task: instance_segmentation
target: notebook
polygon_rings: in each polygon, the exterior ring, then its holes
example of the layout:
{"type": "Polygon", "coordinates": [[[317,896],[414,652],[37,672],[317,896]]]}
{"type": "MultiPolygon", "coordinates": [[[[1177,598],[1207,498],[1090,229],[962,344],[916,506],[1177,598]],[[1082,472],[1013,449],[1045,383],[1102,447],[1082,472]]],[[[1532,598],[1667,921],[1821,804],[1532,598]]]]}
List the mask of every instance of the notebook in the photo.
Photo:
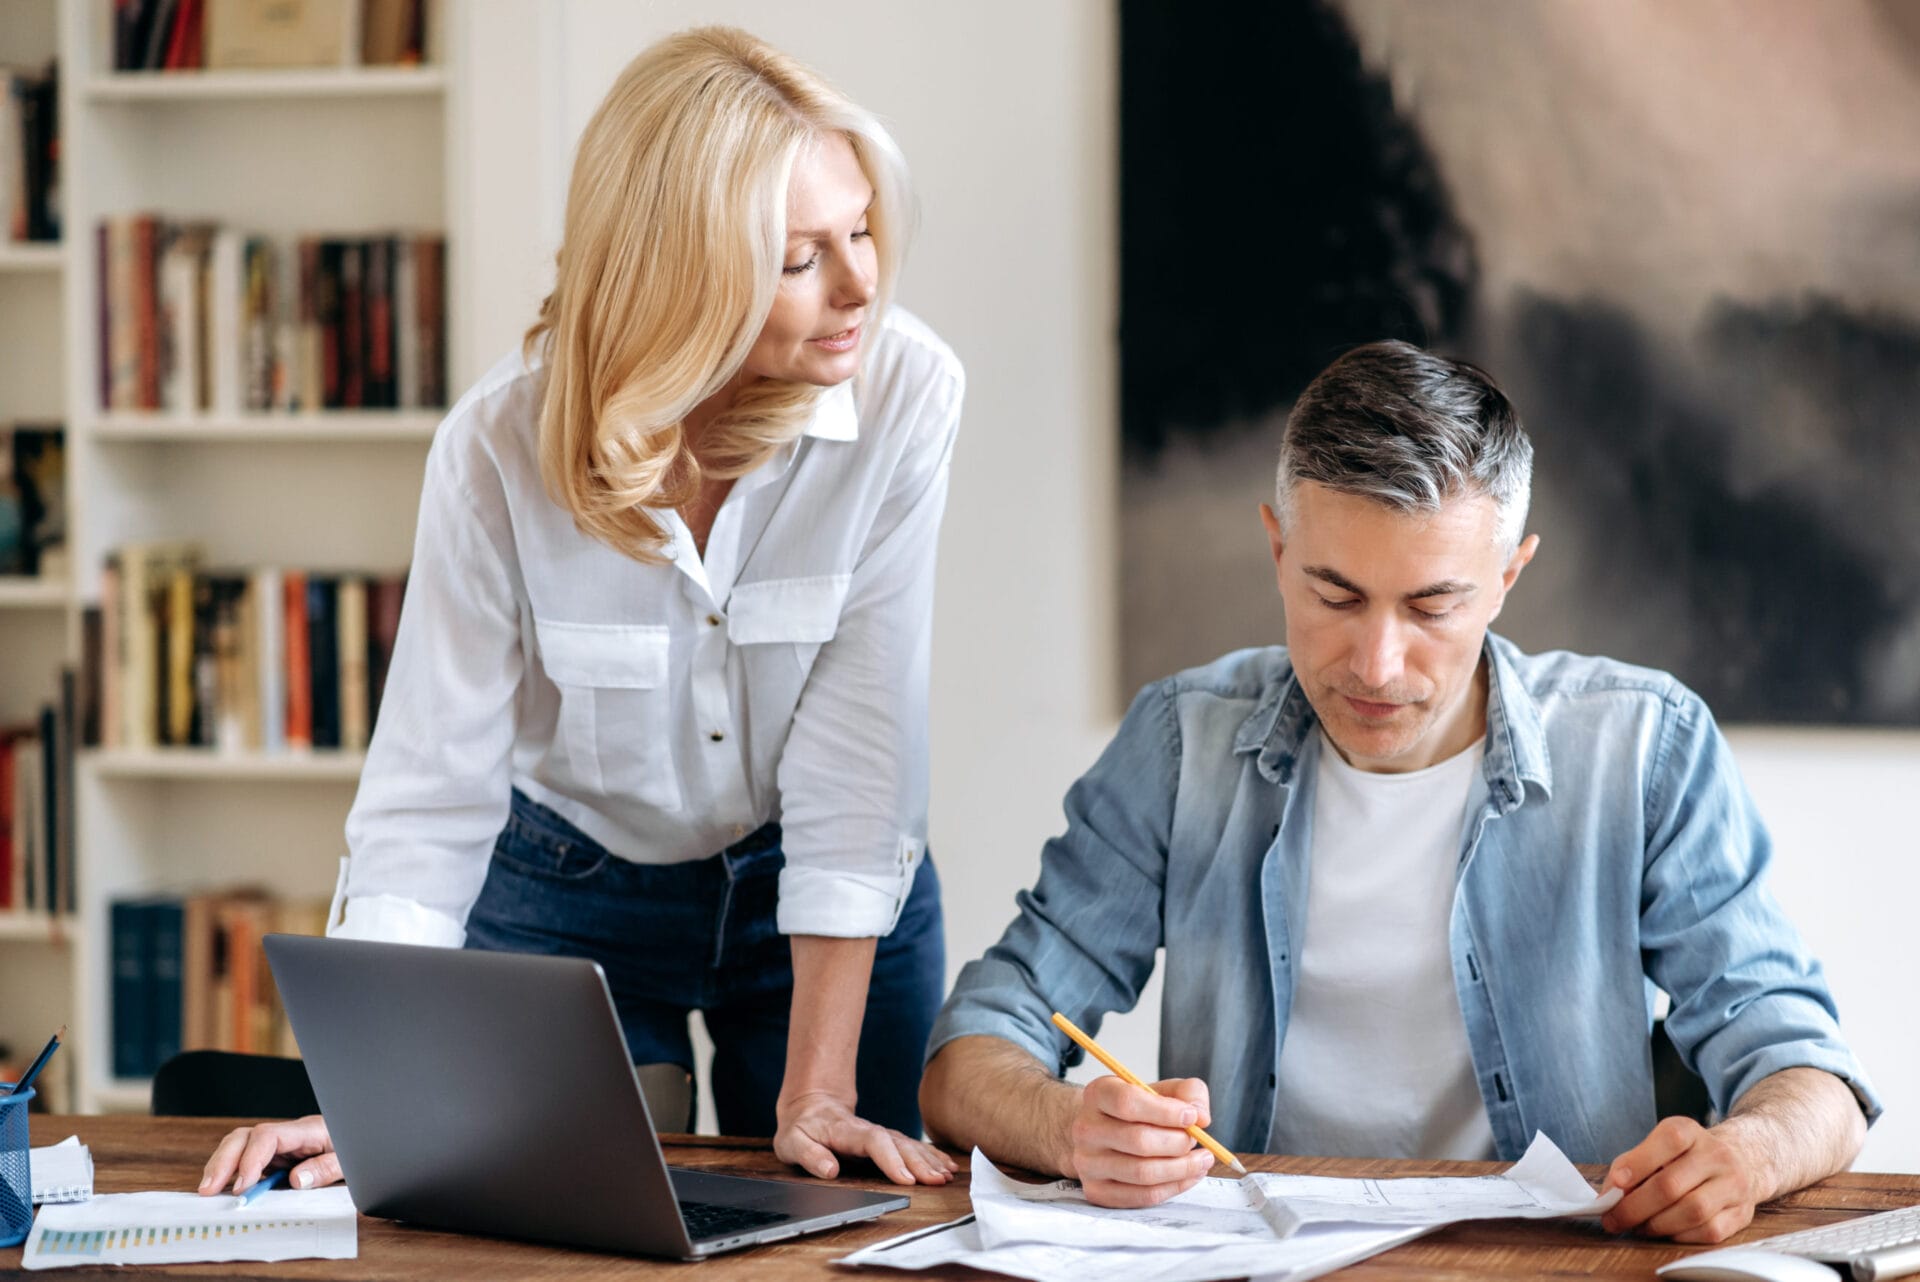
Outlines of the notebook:
{"type": "Polygon", "coordinates": [[[93,1163],[89,1149],[78,1141],[77,1136],[70,1136],[59,1144],[31,1149],[32,1201],[37,1204],[83,1202],[91,1199],[93,1192],[93,1163]]]}

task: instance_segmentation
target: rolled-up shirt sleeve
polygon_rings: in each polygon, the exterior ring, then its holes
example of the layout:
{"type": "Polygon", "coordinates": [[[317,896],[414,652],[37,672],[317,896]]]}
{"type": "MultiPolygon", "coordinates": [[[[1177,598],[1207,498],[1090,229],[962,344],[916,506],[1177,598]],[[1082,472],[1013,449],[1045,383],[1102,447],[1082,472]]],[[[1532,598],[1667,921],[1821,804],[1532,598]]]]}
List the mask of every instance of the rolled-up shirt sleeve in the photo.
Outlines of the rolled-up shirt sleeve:
{"type": "Polygon", "coordinates": [[[923,400],[853,572],[833,637],[819,651],[796,709],[778,770],[785,865],[781,875],[777,924],[782,933],[844,937],[887,935],[897,922],[926,846],[928,799],[928,689],[936,547],[964,387],[958,371],[923,388],[923,400]]]}
{"type": "Polygon", "coordinates": [[[464,941],[466,917],[484,884],[492,848],[509,811],[517,692],[524,668],[516,561],[504,488],[482,452],[453,443],[443,434],[428,458],[414,552],[396,643],[361,783],[345,829],[349,849],[329,922],[329,935],[457,947],[464,941]]]}
{"type": "Polygon", "coordinates": [[[1757,1081],[1787,1068],[1810,1067],[1830,1072],[1850,1085],[1869,1123],[1883,1111],[1880,1100],[1843,1036],[1822,969],[1765,885],[1765,872],[1771,856],[1771,841],[1732,760],[1732,754],[1702,701],[1680,690],[1668,699],[1661,763],[1653,774],[1648,809],[1651,823],[1643,884],[1641,935],[1650,975],[1673,999],[1665,1025],[1683,1061],[1705,1081],[1715,1110],[1724,1115],[1757,1081]]]}

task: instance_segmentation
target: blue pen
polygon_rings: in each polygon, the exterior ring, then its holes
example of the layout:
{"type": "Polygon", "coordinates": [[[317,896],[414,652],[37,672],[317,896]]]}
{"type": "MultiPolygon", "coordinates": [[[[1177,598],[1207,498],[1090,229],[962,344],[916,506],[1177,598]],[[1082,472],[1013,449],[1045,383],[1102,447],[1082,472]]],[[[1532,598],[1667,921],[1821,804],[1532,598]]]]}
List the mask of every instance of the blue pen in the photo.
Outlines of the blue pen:
{"type": "Polygon", "coordinates": [[[281,1187],[285,1184],[289,1176],[290,1168],[283,1168],[260,1179],[238,1195],[241,1205],[251,1204],[258,1196],[270,1190],[281,1187]]]}

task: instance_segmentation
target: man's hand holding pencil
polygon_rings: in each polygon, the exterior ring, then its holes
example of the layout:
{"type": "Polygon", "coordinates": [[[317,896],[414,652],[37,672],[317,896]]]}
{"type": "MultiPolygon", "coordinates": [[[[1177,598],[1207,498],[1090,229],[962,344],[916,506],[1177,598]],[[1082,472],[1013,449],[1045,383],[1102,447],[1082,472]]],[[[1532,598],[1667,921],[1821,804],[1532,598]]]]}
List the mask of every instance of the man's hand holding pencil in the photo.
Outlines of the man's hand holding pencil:
{"type": "Polygon", "coordinates": [[[1055,1012],[1052,1022],[1116,1075],[1095,1080],[1084,1088],[1070,1131],[1070,1147],[1062,1162],[1062,1172],[1080,1180],[1088,1200],[1097,1205],[1132,1208],[1156,1205],[1189,1190],[1210,1172],[1217,1157],[1243,1176],[1247,1169],[1203,1130],[1211,1122],[1208,1087],[1198,1078],[1170,1079],[1148,1085],[1132,1073],[1063,1015],[1055,1012]]]}

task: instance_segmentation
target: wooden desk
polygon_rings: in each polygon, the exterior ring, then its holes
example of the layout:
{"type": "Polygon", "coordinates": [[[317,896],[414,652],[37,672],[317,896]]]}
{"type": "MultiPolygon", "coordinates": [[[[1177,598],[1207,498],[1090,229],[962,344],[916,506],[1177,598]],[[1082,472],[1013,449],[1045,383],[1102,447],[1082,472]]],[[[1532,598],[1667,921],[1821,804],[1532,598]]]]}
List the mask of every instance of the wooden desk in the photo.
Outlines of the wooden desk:
{"type": "MultiPolygon", "coordinates": [[[[675,1276],[700,1282],[824,1278],[909,1282],[915,1278],[990,1278],[962,1268],[912,1273],[834,1269],[829,1262],[874,1241],[967,1214],[965,1177],[944,1188],[912,1190],[913,1206],[868,1224],[723,1256],[694,1266],[438,1232],[362,1217],[357,1261],[173,1265],[149,1274],[164,1279],[215,1277],[360,1279],[404,1282],[420,1279],[595,1279],[675,1276]]],[[[1687,1251],[1667,1243],[1606,1235],[1594,1222],[1537,1223],[1498,1221],[1449,1229],[1370,1259],[1334,1276],[1400,1282],[1564,1275],[1608,1279],[1651,1279],[1655,1268],[1687,1251]]],[[[234,1122],[123,1117],[34,1117],[34,1141],[43,1146],[75,1133],[93,1149],[98,1192],[194,1188],[210,1149],[234,1122]]],[[[1920,1202],[1920,1175],[1844,1174],[1764,1208],[1742,1241],[1920,1202]]],[[[668,1136],[670,1163],[730,1173],[795,1177],[795,1172],[774,1159],[765,1142],[668,1136]]],[[[1498,1169],[1494,1164],[1249,1158],[1254,1169],[1341,1175],[1478,1174],[1498,1169]]],[[[146,1270],[69,1269],[29,1275],[19,1269],[20,1249],[0,1250],[0,1276],[129,1281],[146,1270]]],[[[853,1182],[874,1190],[893,1187],[878,1178],[853,1182]]]]}

